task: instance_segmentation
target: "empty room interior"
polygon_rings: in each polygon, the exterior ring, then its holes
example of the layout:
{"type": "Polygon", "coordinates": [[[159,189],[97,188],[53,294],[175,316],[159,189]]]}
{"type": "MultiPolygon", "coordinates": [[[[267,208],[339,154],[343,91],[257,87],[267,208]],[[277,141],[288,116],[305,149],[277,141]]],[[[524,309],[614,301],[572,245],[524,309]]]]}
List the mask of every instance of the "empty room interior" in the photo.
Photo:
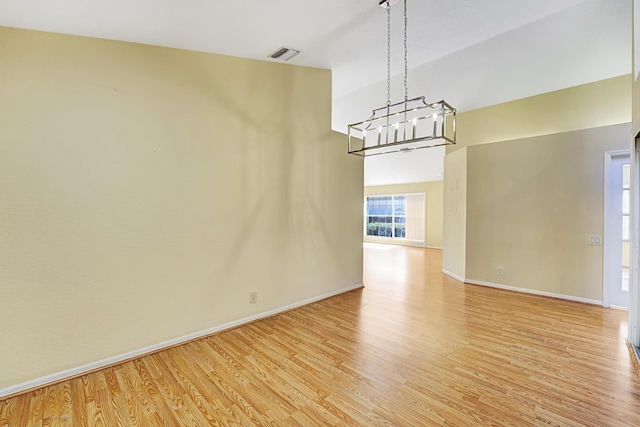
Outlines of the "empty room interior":
{"type": "Polygon", "coordinates": [[[0,0],[0,426],[203,426],[207,425],[500,426],[640,426],[640,290],[638,286],[640,203],[640,0],[471,0],[177,1],[0,0]]]}

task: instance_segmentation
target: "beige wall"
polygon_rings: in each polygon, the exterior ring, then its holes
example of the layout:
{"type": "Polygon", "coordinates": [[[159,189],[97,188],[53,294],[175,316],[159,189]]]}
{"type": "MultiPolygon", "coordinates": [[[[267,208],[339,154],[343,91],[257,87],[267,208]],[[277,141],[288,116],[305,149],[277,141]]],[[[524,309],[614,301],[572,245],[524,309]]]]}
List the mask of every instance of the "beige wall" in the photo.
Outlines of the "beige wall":
{"type": "Polygon", "coordinates": [[[602,81],[462,113],[458,117],[458,146],[448,149],[445,159],[445,205],[443,269],[471,281],[490,283],[570,296],[585,300],[598,301],[602,300],[602,247],[589,246],[586,239],[589,234],[603,234],[603,164],[605,151],[628,148],[631,113],[631,74],[602,81]],[[504,276],[497,276],[497,267],[504,267],[504,276]],[[456,210],[460,206],[464,213],[456,210]]]}
{"type": "MultiPolygon", "coordinates": [[[[424,182],[364,187],[364,195],[381,195],[411,193],[425,193],[426,212],[425,213],[425,246],[438,248],[442,248],[443,234],[443,181],[435,181],[431,182],[424,182]]],[[[398,243],[394,239],[393,243],[398,243]]],[[[382,240],[379,238],[374,241],[382,240]]]]}
{"type": "Polygon", "coordinates": [[[362,224],[363,160],[347,155],[343,136],[330,132],[331,72],[327,71],[135,44],[0,28],[0,280],[2,297],[0,349],[0,388],[144,347],[348,287],[362,281],[362,224]],[[249,305],[249,291],[259,291],[259,303],[249,305]]]}
{"type": "Polygon", "coordinates": [[[631,120],[631,90],[632,78],[630,74],[618,77],[535,96],[475,110],[459,113],[457,117],[457,145],[447,147],[447,153],[468,146],[572,131],[616,124],[627,123],[631,120]]]}
{"type": "Polygon", "coordinates": [[[602,301],[603,246],[589,246],[588,235],[603,235],[604,155],[606,151],[628,148],[629,124],[624,124],[498,143],[468,147],[467,235],[466,248],[466,279],[501,284],[597,301],[602,301]],[[497,276],[497,267],[504,267],[504,276],[497,276]]]}
{"type": "Polygon", "coordinates": [[[444,181],[444,218],[443,227],[444,231],[443,250],[443,271],[460,279],[465,278],[467,218],[467,147],[463,148],[445,156],[444,163],[445,176],[444,181]]]}

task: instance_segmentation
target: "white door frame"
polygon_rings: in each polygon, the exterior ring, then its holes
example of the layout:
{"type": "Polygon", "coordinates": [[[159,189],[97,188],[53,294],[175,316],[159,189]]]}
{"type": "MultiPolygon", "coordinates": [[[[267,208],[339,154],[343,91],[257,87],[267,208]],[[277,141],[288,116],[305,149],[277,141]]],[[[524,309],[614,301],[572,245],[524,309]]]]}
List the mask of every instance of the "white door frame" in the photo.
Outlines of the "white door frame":
{"type": "MultiPolygon", "coordinates": [[[[620,260],[614,255],[619,255],[621,243],[621,233],[620,224],[617,222],[608,221],[611,217],[619,215],[618,209],[612,209],[613,201],[617,193],[621,192],[621,185],[612,187],[612,181],[610,177],[612,173],[621,173],[621,171],[615,170],[614,159],[621,157],[626,157],[630,159],[630,154],[629,150],[616,150],[604,152],[604,183],[605,187],[604,194],[604,225],[603,248],[603,292],[602,305],[605,307],[611,307],[612,298],[610,289],[607,285],[611,280],[611,276],[617,277],[621,268],[620,260]],[[611,271],[613,265],[616,265],[616,272],[611,271]]],[[[628,301],[626,306],[629,306],[628,301]]]]}
{"type": "Polygon", "coordinates": [[[629,315],[629,326],[628,341],[632,343],[635,347],[640,347],[640,326],[639,322],[640,298],[638,274],[639,256],[638,244],[640,235],[639,231],[640,221],[640,138],[640,120],[633,124],[631,137],[630,148],[632,154],[630,160],[632,174],[631,187],[631,223],[632,227],[631,238],[631,254],[630,277],[629,290],[630,294],[629,315]]]}

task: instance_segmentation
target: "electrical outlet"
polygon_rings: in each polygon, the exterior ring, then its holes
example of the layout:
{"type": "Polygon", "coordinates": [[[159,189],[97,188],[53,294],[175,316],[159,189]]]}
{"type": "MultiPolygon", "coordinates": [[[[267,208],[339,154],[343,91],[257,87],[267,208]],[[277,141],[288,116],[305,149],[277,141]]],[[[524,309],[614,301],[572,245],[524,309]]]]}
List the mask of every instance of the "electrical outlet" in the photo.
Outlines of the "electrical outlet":
{"type": "Polygon", "coordinates": [[[251,291],[250,294],[250,304],[257,303],[258,299],[258,292],[256,291],[251,291]]]}
{"type": "Polygon", "coordinates": [[[498,267],[497,270],[497,275],[499,276],[503,276],[504,272],[504,268],[502,267],[498,267]]]}

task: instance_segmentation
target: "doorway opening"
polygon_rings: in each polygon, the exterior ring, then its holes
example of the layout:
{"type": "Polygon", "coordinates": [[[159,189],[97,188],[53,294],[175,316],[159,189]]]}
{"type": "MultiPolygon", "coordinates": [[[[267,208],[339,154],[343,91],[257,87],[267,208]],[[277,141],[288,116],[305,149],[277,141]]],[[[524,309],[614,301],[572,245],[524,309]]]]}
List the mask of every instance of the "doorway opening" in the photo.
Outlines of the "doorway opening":
{"type": "Polygon", "coordinates": [[[604,238],[603,306],[628,309],[629,304],[629,297],[631,250],[631,170],[629,150],[605,153],[604,238]]]}

